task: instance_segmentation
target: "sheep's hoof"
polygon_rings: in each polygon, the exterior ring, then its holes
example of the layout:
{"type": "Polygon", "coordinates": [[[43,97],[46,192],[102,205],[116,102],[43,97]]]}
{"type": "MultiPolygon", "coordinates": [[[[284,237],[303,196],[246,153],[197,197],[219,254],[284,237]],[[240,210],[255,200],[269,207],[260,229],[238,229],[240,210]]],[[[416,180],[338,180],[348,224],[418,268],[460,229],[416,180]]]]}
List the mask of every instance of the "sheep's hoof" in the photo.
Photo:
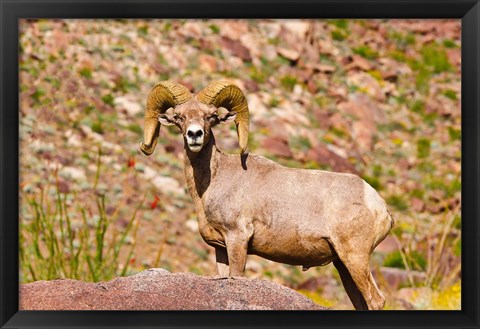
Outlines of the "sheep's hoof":
{"type": "Polygon", "coordinates": [[[310,267],[307,267],[303,266],[302,268],[302,272],[303,270],[304,272],[308,270],[310,267]]]}
{"type": "Polygon", "coordinates": [[[214,280],[225,280],[231,278],[228,276],[216,276],[210,279],[214,280]]]}

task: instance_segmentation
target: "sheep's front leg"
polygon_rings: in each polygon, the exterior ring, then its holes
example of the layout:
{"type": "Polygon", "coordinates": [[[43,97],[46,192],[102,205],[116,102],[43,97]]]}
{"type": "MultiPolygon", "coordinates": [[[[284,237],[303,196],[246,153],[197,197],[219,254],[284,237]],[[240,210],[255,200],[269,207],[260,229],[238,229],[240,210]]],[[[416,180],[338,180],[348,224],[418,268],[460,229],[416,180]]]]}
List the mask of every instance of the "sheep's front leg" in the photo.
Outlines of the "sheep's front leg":
{"type": "Polygon", "coordinates": [[[249,239],[242,236],[232,234],[228,237],[226,239],[227,252],[229,265],[229,276],[231,277],[240,276],[244,275],[247,256],[248,242],[249,239]]]}
{"type": "Polygon", "coordinates": [[[229,264],[228,260],[227,251],[225,248],[217,247],[215,247],[216,257],[216,262],[217,272],[219,276],[224,277],[228,277],[229,275],[229,264]]]}

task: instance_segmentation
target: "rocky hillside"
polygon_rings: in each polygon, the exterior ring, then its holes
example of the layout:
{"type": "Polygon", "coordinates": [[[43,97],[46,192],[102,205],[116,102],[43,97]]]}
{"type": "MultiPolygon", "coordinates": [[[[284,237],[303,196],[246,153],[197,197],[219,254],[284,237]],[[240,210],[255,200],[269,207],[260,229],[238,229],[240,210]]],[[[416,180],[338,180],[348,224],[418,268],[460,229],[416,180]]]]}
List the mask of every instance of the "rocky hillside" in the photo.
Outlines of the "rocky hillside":
{"type": "MultiPolygon", "coordinates": [[[[260,154],[288,166],[356,173],[369,182],[387,201],[397,224],[392,233],[373,255],[372,260],[380,287],[388,297],[387,308],[444,309],[460,307],[460,188],[460,122],[460,20],[23,20],[20,24],[20,164],[21,282],[59,278],[104,281],[158,266],[171,271],[215,275],[214,254],[198,234],[195,212],[183,178],[182,139],[172,127],[162,127],[156,152],[149,158],[140,153],[139,144],[143,137],[143,113],[146,96],[156,82],[167,79],[177,81],[197,92],[214,79],[232,78],[246,93],[251,114],[250,152],[260,154]]],[[[251,256],[247,264],[247,277],[267,279],[298,290],[325,306],[351,308],[335,269],[331,265],[302,272],[300,268],[278,264],[251,256]]],[[[233,125],[214,128],[218,146],[227,152],[239,152],[235,129],[233,125]]]]}

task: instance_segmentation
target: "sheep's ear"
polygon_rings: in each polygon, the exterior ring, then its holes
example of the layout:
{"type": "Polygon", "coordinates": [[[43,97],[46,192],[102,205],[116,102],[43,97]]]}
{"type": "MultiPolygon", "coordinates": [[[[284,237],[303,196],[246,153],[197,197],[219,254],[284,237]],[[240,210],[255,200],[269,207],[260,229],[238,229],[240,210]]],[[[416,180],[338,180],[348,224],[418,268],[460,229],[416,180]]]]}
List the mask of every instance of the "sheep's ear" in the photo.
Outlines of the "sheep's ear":
{"type": "Polygon", "coordinates": [[[229,112],[228,112],[219,116],[218,118],[218,122],[221,123],[229,123],[233,121],[237,116],[237,112],[235,111],[231,111],[229,112]]]}
{"type": "Polygon", "coordinates": [[[174,116],[166,114],[160,114],[158,118],[158,121],[163,125],[167,126],[171,126],[176,124],[176,120],[175,120],[174,116]]]}

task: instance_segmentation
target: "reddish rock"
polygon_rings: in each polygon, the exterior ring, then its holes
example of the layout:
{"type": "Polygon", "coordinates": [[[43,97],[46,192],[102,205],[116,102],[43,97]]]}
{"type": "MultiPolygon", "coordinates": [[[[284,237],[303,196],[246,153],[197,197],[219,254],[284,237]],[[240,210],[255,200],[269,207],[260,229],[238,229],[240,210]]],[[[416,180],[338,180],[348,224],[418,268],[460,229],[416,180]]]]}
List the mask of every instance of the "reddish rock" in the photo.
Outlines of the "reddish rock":
{"type": "Polygon", "coordinates": [[[455,48],[453,49],[447,49],[446,51],[448,58],[449,62],[459,68],[461,64],[461,52],[459,48],[455,48]]]}
{"type": "Polygon", "coordinates": [[[258,85],[255,81],[251,80],[245,80],[244,85],[245,83],[245,87],[249,92],[253,92],[254,93],[259,91],[260,89],[258,85]]]}
{"type": "Polygon", "coordinates": [[[282,22],[282,26],[287,30],[293,34],[299,39],[304,39],[312,23],[308,21],[296,20],[286,20],[282,22]]]}
{"type": "Polygon", "coordinates": [[[349,124],[345,116],[337,112],[338,113],[333,113],[328,119],[329,126],[328,128],[332,127],[336,129],[344,132],[348,132],[350,129],[349,124]]]}
{"type": "Polygon", "coordinates": [[[331,97],[337,98],[340,100],[346,99],[348,92],[345,86],[336,85],[332,85],[331,87],[330,85],[327,91],[327,95],[331,97]]]}
{"type": "Polygon", "coordinates": [[[199,56],[199,67],[203,70],[207,72],[213,72],[217,70],[217,60],[214,56],[202,54],[202,55],[199,56]]]}
{"type": "Polygon", "coordinates": [[[280,55],[285,58],[291,61],[295,61],[294,62],[298,60],[300,56],[300,53],[297,51],[293,49],[282,48],[278,48],[278,50],[277,50],[279,54],[280,55]]]}
{"type": "Polygon", "coordinates": [[[307,88],[310,93],[315,94],[319,89],[316,83],[312,80],[308,80],[307,83],[307,88]]]}
{"type": "Polygon", "coordinates": [[[218,22],[218,24],[220,28],[220,35],[227,37],[233,40],[239,40],[243,35],[247,34],[249,29],[248,26],[248,22],[245,20],[223,20],[218,22]]]}
{"type": "Polygon", "coordinates": [[[357,119],[352,125],[352,134],[360,150],[364,152],[371,150],[373,145],[373,138],[376,133],[377,125],[385,122],[385,115],[378,106],[376,102],[372,101],[366,94],[353,94],[347,102],[344,102],[338,105],[338,109],[344,114],[348,114],[353,116],[357,119]]]}
{"type": "Polygon", "coordinates": [[[170,142],[164,146],[165,150],[165,152],[174,154],[176,155],[181,154],[184,150],[184,146],[183,142],[177,141],[179,140],[170,141],[170,142]]]}
{"type": "Polygon", "coordinates": [[[326,130],[329,128],[330,128],[330,118],[329,113],[324,110],[324,109],[317,107],[316,106],[313,110],[313,113],[315,117],[320,128],[326,130]]]}
{"type": "Polygon", "coordinates": [[[345,159],[341,157],[321,145],[316,147],[309,150],[307,154],[307,158],[311,159],[317,162],[317,163],[329,165],[333,171],[357,174],[359,172],[355,169],[354,165],[349,162],[345,159]]]}
{"type": "Polygon", "coordinates": [[[399,159],[397,162],[398,167],[404,170],[407,170],[411,168],[413,166],[409,163],[408,159],[402,158],[403,159],[399,159]]]}
{"type": "Polygon", "coordinates": [[[20,285],[20,302],[19,309],[24,310],[321,310],[325,309],[304,296],[291,289],[269,281],[259,279],[206,277],[188,273],[171,273],[163,269],[150,269],[133,276],[117,278],[107,282],[91,283],[73,280],[63,280],[41,281],[20,285]]]}
{"type": "MultiPolygon", "coordinates": [[[[386,281],[391,288],[396,290],[405,285],[410,284],[410,280],[418,284],[424,282],[426,279],[426,273],[417,271],[408,271],[403,269],[386,267],[382,267],[380,270],[382,279],[386,281]]],[[[375,269],[372,273],[377,282],[380,281],[378,274],[375,269]]]]}
{"type": "Polygon", "coordinates": [[[151,65],[151,67],[156,73],[160,75],[161,74],[167,74],[168,72],[168,68],[164,65],[157,62],[153,62],[151,65]]]}
{"type": "Polygon", "coordinates": [[[317,276],[319,277],[315,277],[311,278],[300,284],[295,288],[298,290],[305,290],[313,292],[320,291],[324,291],[329,287],[334,287],[338,286],[338,284],[336,280],[332,278],[325,276],[317,276]]]}
{"type": "Polygon", "coordinates": [[[267,151],[276,156],[279,156],[289,158],[293,155],[286,140],[280,137],[274,136],[276,137],[269,137],[265,139],[262,143],[262,147],[264,147],[267,151]]]}
{"type": "Polygon", "coordinates": [[[332,73],[336,71],[336,67],[332,65],[322,64],[316,64],[312,66],[315,72],[316,71],[323,73],[332,73]]]}
{"type": "Polygon", "coordinates": [[[227,37],[223,37],[220,42],[222,47],[228,49],[232,54],[233,55],[240,58],[244,61],[251,61],[252,59],[249,49],[244,46],[241,42],[237,40],[233,40],[227,37]]]}
{"type": "Polygon", "coordinates": [[[393,252],[399,250],[399,245],[391,235],[389,235],[375,248],[375,252],[383,253],[385,254],[393,252]]]}
{"type": "Polygon", "coordinates": [[[348,57],[343,61],[345,61],[346,67],[344,67],[348,70],[357,69],[363,71],[367,71],[372,69],[372,65],[371,62],[364,58],[358,55],[353,55],[348,57]]]}
{"type": "Polygon", "coordinates": [[[411,206],[412,210],[413,210],[418,213],[424,211],[425,207],[425,203],[420,199],[413,197],[411,200],[411,206]]]}

